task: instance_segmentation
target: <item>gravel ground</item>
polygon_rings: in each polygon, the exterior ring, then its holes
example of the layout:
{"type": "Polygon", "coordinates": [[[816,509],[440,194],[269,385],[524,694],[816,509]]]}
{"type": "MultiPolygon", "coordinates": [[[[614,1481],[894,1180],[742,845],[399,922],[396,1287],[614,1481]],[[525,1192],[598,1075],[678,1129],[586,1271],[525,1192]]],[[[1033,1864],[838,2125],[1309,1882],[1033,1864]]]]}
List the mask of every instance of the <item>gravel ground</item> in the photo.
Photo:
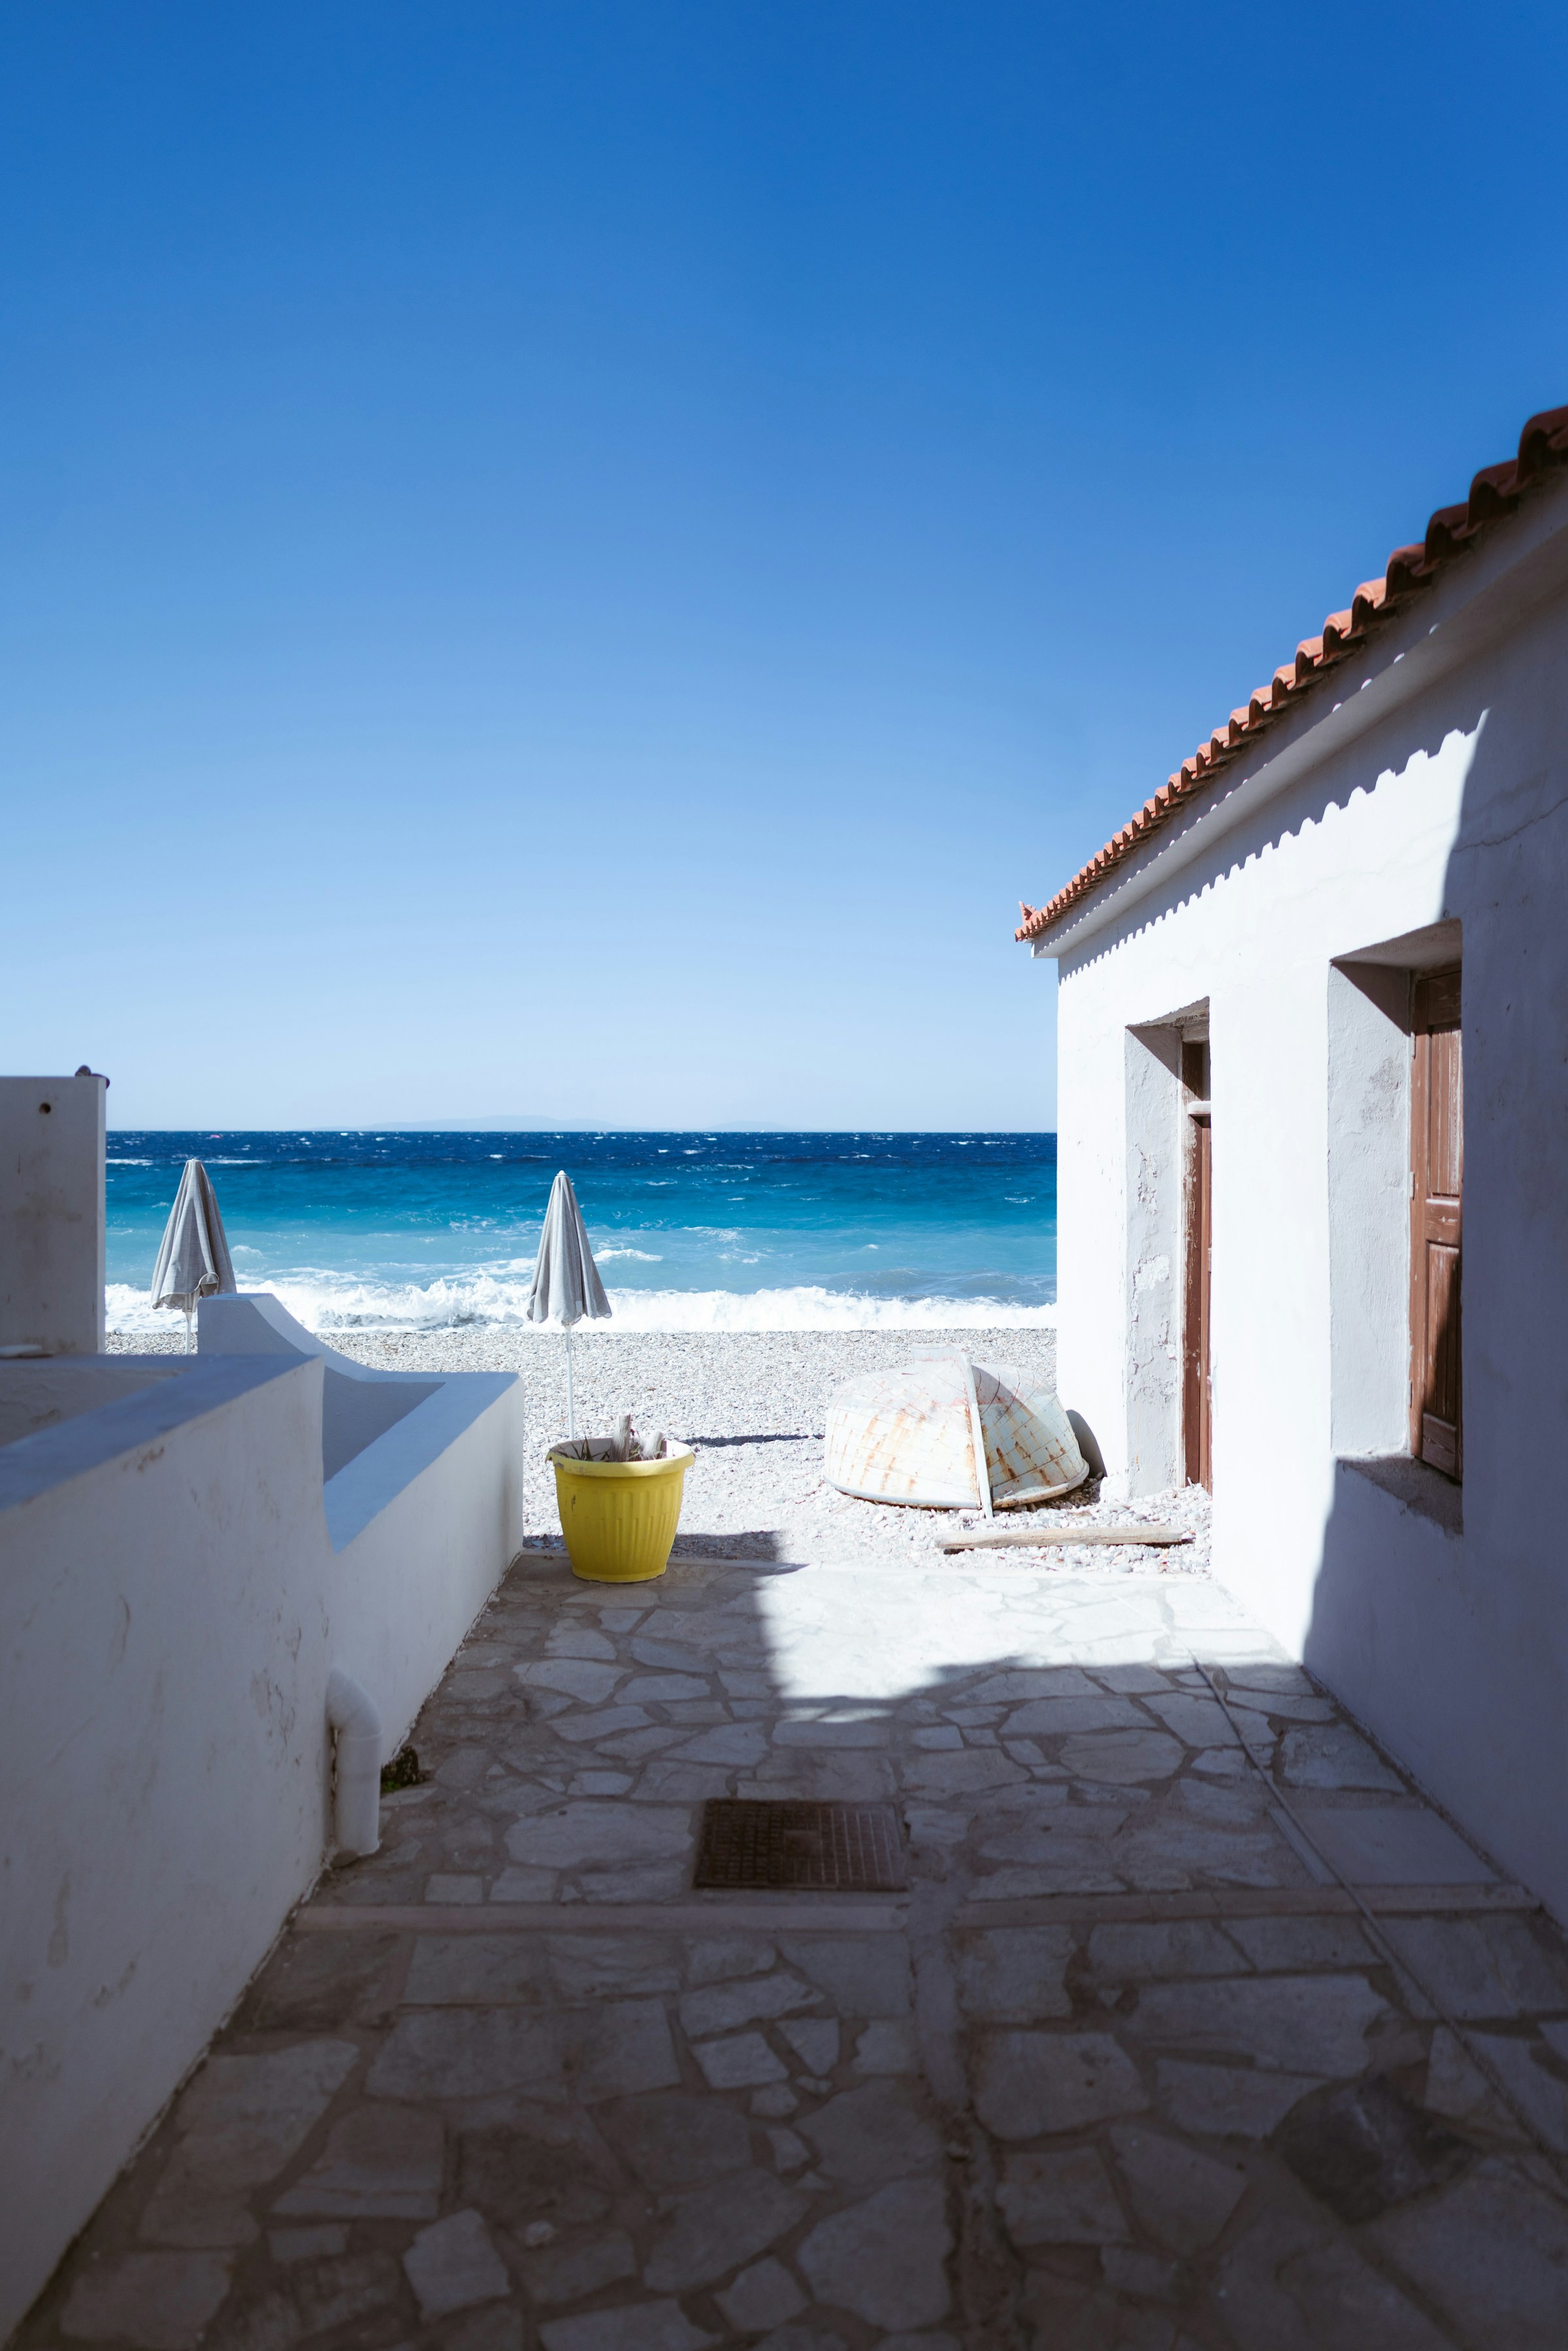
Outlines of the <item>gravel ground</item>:
{"type": "MultiPolygon", "coordinates": [[[[1050,1329],[940,1332],[623,1333],[586,1328],[573,1340],[578,1429],[601,1434],[626,1410],[640,1431],[668,1430],[692,1440],[699,1455],[688,1475],[679,1545],[683,1553],[830,1562],[930,1558],[940,1537],[980,1523],[978,1513],[936,1512],[862,1502],[836,1493],[822,1481],[821,1444],[828,1399],[836,1384],[857,1374],[901,1363],[919,1349],[948,1343],[1054,1384],[1055,1335],[1050,1329]]],[[[528,1543],[559,1543],[559,1532],[545,1449],[566,1434],[565,1342],[557,1334],[516,1327],[479,1326],[423,1333],[334,1334],[331,1344],[366,1364],[401,1372],[518,1370],[526,1382],[529,1443],[525,1503],[528,1543]]],[[[1076,1574],[1207,1573],[1208,1562],[1208,1498],[1197,1489],[1141,1498],[1135,1504],[1103,1502],[1093,1481],[1064,1505],[1005,1514],[1006,1527],[1047,1527],[1066,1522],[1166,1521],[1191,1530],[1195,1541],[1176,1549],[1059,1547],[996,1555],[1076,1574]]],[[[112,1351],[146,1349],[147,1341],[110,1339],[112,1351]]],[[[183,1333],[170,1333],[158,1352],[179,1352],[183,1333]]]]}

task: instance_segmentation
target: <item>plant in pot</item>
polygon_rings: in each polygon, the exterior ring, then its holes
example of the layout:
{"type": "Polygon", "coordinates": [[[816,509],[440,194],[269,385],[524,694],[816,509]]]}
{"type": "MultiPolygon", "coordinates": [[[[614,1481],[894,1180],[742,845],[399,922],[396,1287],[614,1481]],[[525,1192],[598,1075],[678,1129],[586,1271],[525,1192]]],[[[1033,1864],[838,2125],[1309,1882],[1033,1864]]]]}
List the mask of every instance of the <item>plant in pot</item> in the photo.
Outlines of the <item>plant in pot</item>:
{"type": "Polygon", "coordinates": [[[629,1416],[622,1415],[609,1437],[575,1439],[550,1448],[562,1531],[574,1574],[582,1579],[610,1583],[634,1583],[654,1579],[665,1572],[679,1520],[686,1470],[695,1457],[694,1447],[660,1431],[649,1439],[638,1439],[629,1416]]]}

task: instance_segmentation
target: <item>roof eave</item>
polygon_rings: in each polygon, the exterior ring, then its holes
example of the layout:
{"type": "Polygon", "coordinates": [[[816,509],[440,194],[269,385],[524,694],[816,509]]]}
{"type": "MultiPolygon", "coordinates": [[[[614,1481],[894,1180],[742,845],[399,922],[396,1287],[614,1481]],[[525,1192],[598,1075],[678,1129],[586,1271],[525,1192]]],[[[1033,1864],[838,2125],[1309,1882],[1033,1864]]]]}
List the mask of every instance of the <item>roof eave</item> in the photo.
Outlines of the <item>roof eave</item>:
{"type": "Polygon", "coordinates": [[[1271,727],[1208,771],[1156,827],[1092,881],[1057,917],[1015,935],[1035,957],[1054,958],[1082,947],[1201,855],[1224,830],[1296,782],[1305,770],[1353,741],[1513,623],[1522,613],[1568,587],[1568,475],[1563,475],[1551,497],[1531,501],[1509,531],[1489,534],[1465,563],[1451,565],[1425,599],[1410,601],[1382,632],[1335,668],[1336,689],[1301,701],[1271,727]]]}

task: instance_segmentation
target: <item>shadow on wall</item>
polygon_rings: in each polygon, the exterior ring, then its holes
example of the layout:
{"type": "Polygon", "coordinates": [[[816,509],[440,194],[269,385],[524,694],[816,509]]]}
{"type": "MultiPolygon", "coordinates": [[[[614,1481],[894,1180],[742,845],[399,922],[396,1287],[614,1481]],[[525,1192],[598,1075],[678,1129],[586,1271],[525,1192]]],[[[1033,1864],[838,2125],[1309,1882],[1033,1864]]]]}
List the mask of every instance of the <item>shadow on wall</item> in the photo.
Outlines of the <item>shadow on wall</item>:
{"type": "MultiPolygon", "coordinates": [[[[1563,1186],[1568,1156],[1568,932],[1562,912],[1568,871],[1568,695],[1561,670],[1542,664],[1539,636],[1502,673],[1479,727],[1446,874],[1443,913],[1462,925],[1465,1132],[1462,1281],[1464,1468],[1463,1491],[1418,1462],[1338,1468],[1304,1652],[1307,1663],[1484,1844],[1559,1914],[1568,1917],[1568,1818],[1559,1794],[1568,1777],[1568,1618],[1558,1477],[1568,1405],[1568,1253],[1563,1186]]],[[[1407,1318],[1398,1331],[1402,1396],[1409,1372],[1407,1318]]],[[[1336,1450],[1362,1451],[1341,1433],[1336,1363],[1336,1450]]]]}

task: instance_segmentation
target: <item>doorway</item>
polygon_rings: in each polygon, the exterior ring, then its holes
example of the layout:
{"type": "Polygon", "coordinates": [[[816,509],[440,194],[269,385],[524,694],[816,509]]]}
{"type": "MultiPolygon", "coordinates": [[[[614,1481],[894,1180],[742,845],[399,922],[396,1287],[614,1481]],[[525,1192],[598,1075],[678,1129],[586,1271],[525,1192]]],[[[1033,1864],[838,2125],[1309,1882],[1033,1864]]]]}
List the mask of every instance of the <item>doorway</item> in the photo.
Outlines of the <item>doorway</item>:
{"type": "Polygon", "coordinates": [[[1184,1186],[1185,1274],[1183,1372],[1183,1426],[1186,1482],[1212,1490],[1211,1258],[1212,1254],[1212,1147],[1209,1044],[1204,1038],[1182,1042],[1183,1107],[1188,1128],[1184,1186]]]}
{"type": "Polygon", "coordinates": [[[1410,1453],[1458,1483],[1463,1477],[1460,1287],[1463,1173],[1463,1090],[1460,968],[1458,965],[1416,977],[1412,987],[1413,1059],[1411,1097],[1411,1302],[1410,1453]]]}

